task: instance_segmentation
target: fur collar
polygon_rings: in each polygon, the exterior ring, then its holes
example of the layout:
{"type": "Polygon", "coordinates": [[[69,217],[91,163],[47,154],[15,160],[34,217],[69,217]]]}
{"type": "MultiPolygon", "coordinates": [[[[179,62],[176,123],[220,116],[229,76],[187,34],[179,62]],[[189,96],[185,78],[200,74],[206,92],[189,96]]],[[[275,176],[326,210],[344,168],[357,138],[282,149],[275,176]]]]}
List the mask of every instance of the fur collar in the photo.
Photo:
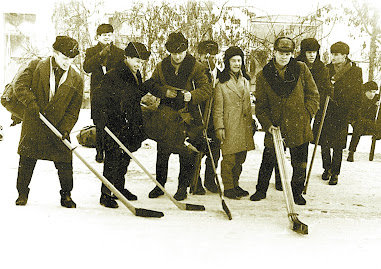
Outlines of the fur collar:
{"type": "Polygon", "coordinates": [[[291,58],[289,63],[286,66],[285,74],[283,80],[275,66],[275,59],[272,59],[263,69],[263,74],[266,80],[269,84],[271,88],[275,93],[281,97],[286,98],[290,96],[296,85],[299,77],[300,71],[300,66],[294,58],[291,58]]]}
{"type": "Polygon", "coordinates": [[[168,85],[179,88],[185,88],[188,79],[194,67],[196,60],[192,55],[188,54],[187,54],[183,61],[180,65],[177,76],[175,73],[175,69],[171,63],[171,56],[169,56],[163,59],[161,68],[166,82],[168,85]]]}

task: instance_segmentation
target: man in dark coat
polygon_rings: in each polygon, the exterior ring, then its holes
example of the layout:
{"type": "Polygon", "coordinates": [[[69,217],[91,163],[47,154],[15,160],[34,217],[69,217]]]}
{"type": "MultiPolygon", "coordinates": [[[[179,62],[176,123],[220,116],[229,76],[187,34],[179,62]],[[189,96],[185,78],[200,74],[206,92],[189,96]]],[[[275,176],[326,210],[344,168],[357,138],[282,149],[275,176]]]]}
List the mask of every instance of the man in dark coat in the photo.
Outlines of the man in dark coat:
{"type": "MultiPolygon", "coordinates": [[[[140,105],[140,99],[148,92],[142,92],[139,86],[143,83],[140,70],[144,61],[148,59],[150,55],[146,48],[143,44],[136,42],[130,42],[125,49],[125,59],[117,63],[113,69],[105,74],[99,86],[99,93],[94,101],[102,105],[100,107],[101,119],[98,126],[103,129],[106,125],[122,143],[132,152],[140,148],[141,144],[146,138],[144,134],[142,113],[140,105]]],[[[105,139],[105,154],[103,175],[129,200],[137,200],[137,196],[133,194],[125,188],[125,176],[131,158],[128,154],[121,150],[119,146],[110,136],[106,134],[105,139]]],[[[101,191],[100,204],[106,207],[117,208],[119,204],[111,197],[111,191],[102,183],[101,191]]]]}
{"type": "Polygon", "coordinates": [[[313,127],[314,141],[315,141],[317,136],[320,124],[325,102],[327,96],[333,96],[333,87],[331,83],[327,68],[320,58],[320,52],[319,54],[320,45],[315,38],[306,38],[301,41],[300,51],[300,55],[295,59],[304,62],[309,68],[316,84],[317,85],[320,97],[320,106],[318,111],[315,116],[313,127]]]}
{"type": "Polygon", "coordinates": [[[257,76],[256,101],[256,115],[264,130],[266,130],[263,155],[256,188],[256,192],[249,199],[253,201],[258,201],[265,198],[271,175],[276,163],[276,157],[271,133],[274,128],[280,128],[285,144],[290,150],[293,171],[291,183],[292,190],[295,203],[299,205],[305,205],[306,201],[302,195],[303,190],[306,177],[306,172],[309,142],[313,141],[313,136],[310,124],[311,119],[313,118],[319,107],[319,95],[316,84],[308,67],[302,62],[298,62],[292,57],[295,47],[293,40],[287,37],[280,37],[274,43],[274,57],[263,69],[257,76]]]}
{"type": "MultiPolygon", "coordinates": [[[[211,157],[205,144],[204,147],[204,152],[206,156],[205,162],[204,185],[206,189],[213,193],[217,193],[218,191],[214,170],[212,166],[212,162],[211,158],[213,158],[216,168],[217,168],[219,157],[220,159],[220,142],[217,138],[215,133],[212,114],[212,111],[209,111],[209,119],[207,115],[208,111],[204,109],[208,107],[212,108],[213,104],[210,105],[209,102],[213,103],[213,99],[209,99],[206,103],[200,106],[203,113],[204,123],[205,125],[208,120],[207,134],[210,139],[211,157]]],[[[204,64],[207,68],[206,73],[212,86],[213,92],[218,80],[218,75],[220,72],[216,66],[217,58],[216,58],[219,51],[218,45],[215,41],[211,40],[207,40],[199,43],[198,46],[198,54],[200,62],[204,64]]],[[[193,191],[193,194],[205,194],[205,190],[204,190],[201,182],[201,178],[199,178],[196,191],[193,191]]],[[[196,171],[197,175],[194,175],[199,177],[199,171],[196,171]]],[[[201,166],[201,158],[199,164],[196,164],[201,166]]],[[[203,154],[201,152],[197,154],[203,154]]]]}
{"type": "Polygon", "coordinates": [[[68,139],[70,132],[77,121],[82,102],[83,90],[83,79],[71,66],[75,56],[79,53],[77,41],[67,36],[57,36],[53,48],[53,56],[42,60],[36,64],[32,61],[15,83],[15,93],[17,97],[26,107],[23,119],[21,135],[18,151],[20,157],[17,181],[17,188],[19,195],[15,205],[26,205],[29,192],[29,186],[35,165],[38,159],[53,161],[57,169],[61,187],[61,206],[75,209],[76,205],[72,200],[70,195],[73,185],[72,153],[60,140],[39,118],[39,112],[43,113],[46,118],[63,134],[63,139],[68,139]]]}
{"type": "MultiPolygon", "coordinates": [[[[165,58],[157,65],[151,78],[146,82],[146,86],[156,92],[161,99],[159,109],[175,111],[176,112],[181,111],[184,118],[189,126],[202,126],[202,124],[197,105],[207,100],[211,95],[211,86],[205,71],[205,66],[199,62],[191,55],[187,53],[188,45],[188,41],[181,32],[170,34],[165,45],[170,55],[165,58]]],[[[178,189],[174,197],[177,200],[184,200],[187,196],[187,189],[189,185],[191,176],[194,174],[195,160],[196,155],[186,152],[179,153],[180,165],[180,169],[178,189]]],[[[168,165],[169,157],[174,151],[166,145],[158,142],[157,149],[156,176],[157,181],[163,185],[167,182],[168,165]]],[[[149,198],[155,198],[164,194],[159,187],[155,187],[149,194],[149,198]]]]}
{"type": "Polygon", "coordinates": [[[380,104],[379,95],[375,95],[378,89],[377,83],[373,81],[369,81],[362,85],[362,92],[361,101],[356,113],[357,117],[357,121],[352,123],[353,131],[352,136],[349,147],[349,151],[347,161],[352,162],[354,161],[354,153],[356,149],[362,135],[369,134],[376,135],[376,137],[379,137],[381,133],[380,122],[375,122],[375,118],[377,113],[377,110],[380,104]]]}
{"type": "Polygon", "coordinates": [[[96,162],[102,162],[104,158],[104,143],[103,141],[105,136],[104,132],[98,125],[100,117],[99,112],[99,104],[96,104],[94,97],[98,94],[100,81],[101,81],[105,73],[113,68],[117,62],[123,60],[124,51],[113,44],[114,32],[112,25],[108,24],[102,24],[98,26],[96,33],[96,37],[98,41],[97,45],[86,50],[86,56],[83,65],[84,72],[91,74],[90,90],[91,110],[91,117],[96,127],[96,162]]]}
{"type": "Polygon", "coordinates": [[[330,47],[332,59],[331,63],[327,65],[332,83],[334,87],[333,97],[328,106],[320,138],[321,151],[324,171],[322,175],[322,180],[329,180],[329,185],[336,185],[338,182],[338,175],[340,174],[342,159],[342,151],[346,147],[349,123],[356,121],[356,108],[359,104],[361,96],[362,76],[362,69],[358,67],[348,58],[349,50],[349,46],[343,42],[337,42],[330,47]],[[333,154],[331,157],[331,149],[333,149],[333,154]]]}

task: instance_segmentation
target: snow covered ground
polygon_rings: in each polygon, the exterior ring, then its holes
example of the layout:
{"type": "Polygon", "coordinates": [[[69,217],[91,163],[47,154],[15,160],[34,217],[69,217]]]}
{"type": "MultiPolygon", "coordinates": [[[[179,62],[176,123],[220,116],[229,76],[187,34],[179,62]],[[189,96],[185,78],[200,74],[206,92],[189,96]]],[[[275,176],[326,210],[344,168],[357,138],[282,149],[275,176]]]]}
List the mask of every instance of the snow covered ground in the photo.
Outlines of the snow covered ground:
{"type": "MultiPolygon", "coordinates": [[[[0,143],[0,248],[0,268],[108,268],[226,268],[241,267],[296,268],[359,268],[366,265],[370,268],[378,268],[381,243],[381,144],[377,144],[374,162],[367,161],[371,137],[362,137],[353,164],[344,160],[338,186],[330,186],[320,178],[322,172],[320,150],[318,148],[308,190],[306,206],[295,206],[301,221],[309,226],[309,235],[301,235],[294,232],[290,228],[282,193],[275,190],[273,178],[266,199],[254,203],[246,197],[239,200],[225,199],[234,219],[229,221],[221,208],[221,202],[218,195],[209,193],[204,196],[189,195],[184,202],[205,205],[206,212],[181,211],[165,196],[155,199],[148,199],[148,193],[155,185],[135,163],[131,163],[126,178],[126,187],[140,198],[132,203],[135,207],[163,211],[165,216],[159,219],[136,217],[119,201],[119,209],[104,208],[99,203],[101,182],[74,156],[74,188],[72,196],[77,205],[76,210],[60,207],[59,182],[53,162],[39,161],[33,175],[28,203],[25,207],[14,206],[17,197],[16,184],[18,161],[17,148],[21,126],[10,127],[9,113],[0,107],[0,123],[4,128],[4,139],[0,143]]],[[[255,188],[263,147],[263,133],[259,132],[255,134],[256,150],[249,152],[239,184],[253,194],[255,188]]],[[[155,174],[156,143],[148,139],[135,155],[151,173],[155,174]]],[[[178,161],[177,155],[172,155],[170,160],[169,181],[165,187],[173,195],[177,189],[178,161]]],[[[78,143],[75,137],[81,128],[91,124],[89,110],[81,110],[79,121],[72,132],[73,145],[78,143]]],[[[103,165],[94,162],[95,150],[79,146],[77,151],[101,173],[103,165]]],[[[314,148],[311,144],[310,157],[314,148]]]]}

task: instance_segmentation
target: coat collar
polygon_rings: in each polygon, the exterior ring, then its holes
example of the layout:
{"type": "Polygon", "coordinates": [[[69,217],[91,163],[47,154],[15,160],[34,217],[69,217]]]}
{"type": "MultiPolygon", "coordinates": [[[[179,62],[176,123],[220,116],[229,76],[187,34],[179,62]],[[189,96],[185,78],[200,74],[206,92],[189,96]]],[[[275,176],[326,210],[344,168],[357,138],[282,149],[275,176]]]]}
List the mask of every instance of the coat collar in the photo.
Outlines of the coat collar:
{"type": "Polygon", "coordinates": [[[229,89],[236,94],[241,98],[242,98],[245,92],[245,91],[241,89],[244,88],[246,82],[242,74],[242,72],[241,71],[238,77],[238,78],[232,73],[230,73],[230,78],[226,83],[227,88],[229,89]]]}

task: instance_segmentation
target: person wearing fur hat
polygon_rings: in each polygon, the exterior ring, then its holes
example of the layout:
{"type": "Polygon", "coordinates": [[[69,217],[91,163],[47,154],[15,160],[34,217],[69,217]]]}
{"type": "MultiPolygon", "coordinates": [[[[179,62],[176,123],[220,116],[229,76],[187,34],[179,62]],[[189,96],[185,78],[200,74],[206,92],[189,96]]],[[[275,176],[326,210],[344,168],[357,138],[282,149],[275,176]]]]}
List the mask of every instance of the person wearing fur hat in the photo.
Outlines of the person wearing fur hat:
{"type": "MultiPolygon", "coordinates": [[[[216,138],[214,127],[212,113],[212,108],[210,112],[208,120],[206,115],[204,107],[209,105],[208,101],[202,107],[205,125],[207,121],[208,123],[207,130],[208,138],[210,138],[210,144],[212,156],[211,158],[206,146],[204,150],[206,156],[205,161],[204,186],[207,190],[213,193],[218,193],[218,188],[216,182],[214,170],[212,166],[212,157],[217,169],[217,167],[220,156],[220,141],[216,138]]],[[[217,55],[219,51],[219,46],[215,41],[211,40],[207,40],[199,43],[197,47],[198,57],[199,61],[204,64],[207,68],[207,75],[214,91],[218,78],[220,72],[216,65],[218,60],[217,55]]],[[[204,194],[205,192],[201,182],[200,176],[199,178],[196,190],[193,194],[204,194]]],[[[197,176],[199,176],[199,169],[196,169],[197,176]]],[[[213,103],[213,99],[209,99],[212,103],[213,103]]],[[[201,165],[201,161],[196,165],[201,165]]],[[[211,108],[214,106],[211,104],[211,108]]]]}
{"type": "Polygon", "coordinates": [[[97,27],[96,34],[96,39],[98,40],[98,44],[87,49],[85,59],[83,64],[83,68],[86,73],[91,74],[90,89],[91,117],[96,128],[96,156],[95,158],[97,162],[103,162],[104,156],[104,141],[105,133],[98,125],[100,117],[99,110],[99,105],[94,102],[94,98],[98,93],[98,87],[105,73],[110,70],[120,61],[124,59],[124,51],[113,44],[114,36],[114,30],[111,24],[102,24],[97,27]]]}
{"type": "MultiPolygon", "coordinates": [[[[146,48],[144,44],[137,42],[130,42],[126,47],[124,51],[124,59],[116,63],[113,69],[109,70],[103,77],[99,86],[99,93],[94,97],[96,102],[99,106],[100,114],[99,127],[103,129],[106,125],[120,141],[132,152],[140,148],[141,144],[146,138],[144,134],[142,113],[140,105],[141,98],[148,92],[141,89],[142,77],[140,71],[144,62],[149,58],[150,53],[146,48]]],[[[131,157],[126,153],[119,149],[119,145],[113,140],[111,136],[105,135],[105,154],[103,171],[103,175],[129,200],[137,200],[137,196],[131,193],[125,186],[125,177],[131,157]]],[[[117,208],[118,204],[107,187],[102,183],[101,191],[100,204],[106,207],[113,208],[117,208]]]]}
{"type": "Polygon", "coordinates": [[[26,107],[24,114],[18,152],[20,156],[17,179],[17,190],[19,194],[15,205],[23,206],[27,204],[29,192],[29,186],[37,160],[48,160],[53,161],[58,173],[60,184],[61,206],[69,208],[76,208],[75,204],[71,197],[71,192],[73,188],[73,176],[72,153],[62,142],[39,118],[39,113],[43,114],[63,135],[62,139],[70,139],[69,134],[77,121],[82,103],[83,89],[83,80],[78,72],[71,66],[75,57],[79,54],[78,43],[75,39],[67,36],[57,36],[53,46],[53,56],[40,60],[33,60],[15,82],[14,89],[16,96],[26,107]]]}
{"type": "MultiPolygon", "coordinates": [[[[202,124],[197,105],[202,103],[208,99],[211,95],[211,86],[205,71],[206,67],[195,59],[195,57],[188,53],[188,41],[181,32],[174,32],[169,35],[165,46],[170,55],[158,63],[150,79],[145,84],[154,95],[161,98],[159,108],[157,109],[173,114],[174,111],[177,114],[181,113],[185,123],[189,128],[197,129],[201,129],[202,124]]],[[[189,186],[191,178],[194,173],[196,157],[195,151],[192,153],[186,152],[179,152],[180,169],[178,187],[177,191],[174,196],[175,200],[183,200],[187,198],[187,190],[189,186]]],[[[168,163],[170,155],[175,152],[166,145],[158,142],[157,148],[156,177],[157,181],[164,186],[167,180],[168,163]]],[[[149,198],[156,198],[164,194],[157,186],[149,193],[149,198]]]]}
{"type": "Polygon", "coordinates": [[[250,97],[250,78],[246,71],[243,52],[238,46],[232,46],[225,51],[224,62],[225,68],[221,73],[215,91],[215,97],[213,114],[214,126],[217,137],[221,143],[222,158],[221,165],[221,175],[224,187],[224,196],[233,199],[237,199],[249,195],[247,191],[243,189],[239,186],[239,179],[242,169],[242,165],[246,158],[247,152],[255,148],[254,143],[252,126],[253,122],[250,97]]]}
{"type": "Polygon", "coordinates": [[[311,72],[318,89],[320,97],[320,104],[319,109],[315,116],[313,126],[314,142],[318,134],[319,127],[321,122],[322,114],[327,96],[333,97],[333,87],[331,83],[327,68],[320,58],[320,45],[315,38],[306,38],[301,41],[300,50],[300,55],[295,59],[304,62],[309,68],[311,72]]]}
{"type": "Polygon", "coordinates": [[[290,38],[286,37],[278,37],[274,43],[274,58],[257,74],[256,101],[256,115],[263,128],[266,132],[264,141],[265,147],[263,152],[262,161],[258,176],[258,180],[255,193],[249,199],[253,201],[258,201],[265,198],[268,187],[271,174],[276,163],[276,157],[271,133],[274,129],[280,128],[285,144],[290,150],[293,171],[291,183],[292,190],[295,203],[299,205],[305,205],[306,201],[302,195],[306,177],[306,172],[309,142],[313,141],[313,136],[310,124],[311,120],[317,111],[319,106],[319,93],[316,85],[311,73],[305,63],[297,61],[292,57],[295,49],[294,41],[290,38]]]}
{"type": "Polygon", "coordinates": [[[379,121],[375,122],[375,119],[378,107],[380,106],[380,100],[379,94],[376,94],[378,87],[377,83],[373,81],[369,81],[362,85],[362,92],[361,101],[356,113],[354,114],[358,115],[357,121],[352,123],[353,131],[349,147],[349,151],[347,161],[352,162],[354,161],[354,155],[361,136],[367,134],[376,135],[377,138],[381,137],[381,125],[379,121]]]}
{"type": "Polygon", "coordinates": [[[327,65],[329,71],[329,75],[334,88],[333,97],[328,106],[324,123],[322,128],[320,140],[322,161],[324,171],[322,175],[322,180],[329,180],[329,185],[337,185],[338,181],[338,176],[341,170],[342,158],[343,149],[346,148],[349,123],[357,121],[356,108],[358,107],[362,94],[360,93],[362,85],[362,69],[348,58],[350,50],[349,46],[343,42],[336,42],[330,47],[331,55],[331,63],[327,65]]]}

